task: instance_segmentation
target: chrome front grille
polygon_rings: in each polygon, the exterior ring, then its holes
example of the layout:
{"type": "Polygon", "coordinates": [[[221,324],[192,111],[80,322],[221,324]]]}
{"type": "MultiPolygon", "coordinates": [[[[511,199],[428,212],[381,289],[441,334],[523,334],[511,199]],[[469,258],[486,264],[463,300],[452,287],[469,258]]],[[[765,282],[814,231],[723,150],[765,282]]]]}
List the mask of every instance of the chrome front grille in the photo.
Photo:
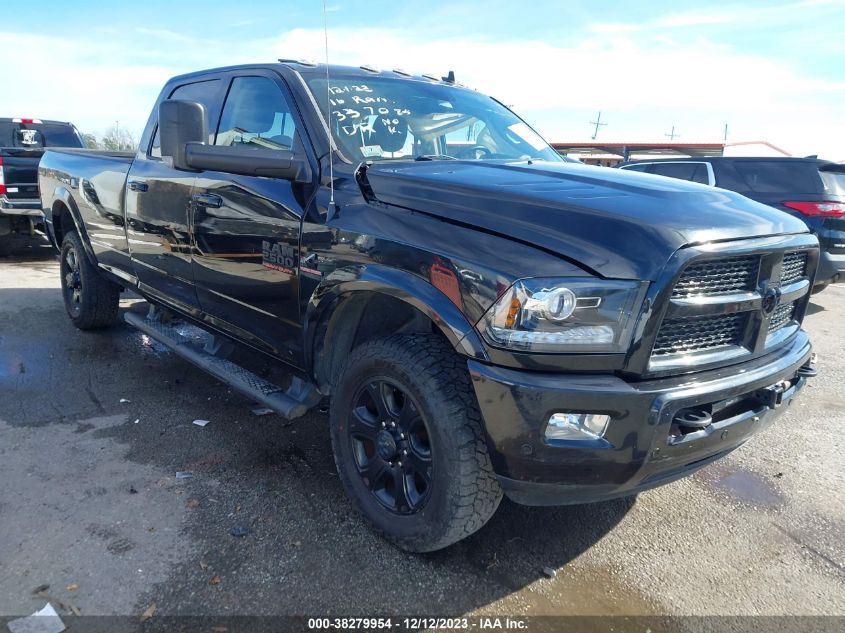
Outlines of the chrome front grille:
{"type": "Polygon", "coordinates": [[[657,328],[649,354],[648,369],[652,371],[690,370],[764,353],[767,347],[780,344],[798,329],[809,297],[809,281],[817,258],[809,235],[757,240],[759,252],[749,244],[727,245],[695,255],[682,271],[670,293],[667,307],[657,328]]]}
{"type": "Polygon", "coordinates": [[[652,352],[655,357],[670,354],[681,354],[705,350],[711,350],[726,346],[734,346],[740,343],[746,322],[747,314],[743,313],[709,317],[697,317],[674,319],[664,321],[661,327],[652,352]]]}
{"type": "Polygon", "coordinates": [[[780,280],[781,285],[793,283],[805,276],[808,255],[806,251],[800,251],[796,252],[789,252],[784,255],[782,265],[780,280]]]}
{"type": "Polygon", "coordinates": [[[795,302],[789,303],[778,306],[769,318],[768,329],[768,333],[772,333],[778,331],[792,321],[796,306],[795,302]]]}
{"type": "Polygon", "coordinates": [[[714,260],[708,260],[693,264],[686,269],[683,275],[674,288],[672,296],[676,298],[683,298],[695,296],[728,294],[753,290],[756,286],[760,260],[759,256],[743,256],[714,260]]]}

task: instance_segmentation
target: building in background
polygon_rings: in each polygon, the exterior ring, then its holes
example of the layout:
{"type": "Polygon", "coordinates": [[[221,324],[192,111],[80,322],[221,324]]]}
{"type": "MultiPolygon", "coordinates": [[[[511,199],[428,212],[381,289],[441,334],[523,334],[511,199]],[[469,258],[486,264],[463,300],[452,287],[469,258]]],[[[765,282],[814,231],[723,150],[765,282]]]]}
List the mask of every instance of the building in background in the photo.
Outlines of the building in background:
{"type": "Polygon", "coordinates": [[[687,143],[675,142],[653,143],[633,143],[617,142],[605,143],[593,141],[572,143],[556,142],[551,143],[552,147],[561,154],[578,159],[587,164],[612,167],[625,160],[632,160],[662,158],[728,156],[755,156],[776,157],[791,156],[790,153],[765,141],[755,141],[732,143],[687,143]]]}

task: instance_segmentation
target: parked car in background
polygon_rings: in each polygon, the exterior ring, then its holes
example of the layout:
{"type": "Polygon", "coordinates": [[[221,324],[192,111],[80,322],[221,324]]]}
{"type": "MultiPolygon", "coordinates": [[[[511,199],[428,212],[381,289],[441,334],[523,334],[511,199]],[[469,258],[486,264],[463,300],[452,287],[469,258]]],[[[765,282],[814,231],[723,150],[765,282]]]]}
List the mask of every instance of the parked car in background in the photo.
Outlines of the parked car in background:
{"type": "Polygon", "coordinates": [[[845,282],[845,165],[815,158],[708,157],[702,158],[649,160],[623,162],[618,167],[622,169],[664,176],[696,182],[738,192],[752,199],[800,217],[819,238],[821,249],[821,256],[814,287],[815,293],[833,282],[845,282]]]}
{"type": "Polygon", "coordinates": [[[37,184],[39,162],[46,148],[83,148],[84,144],[79,132],[71,123],[29,118],[0,118],[0,238],[16,233],[31,233],[43,223],[43,219],[37,184]]]}

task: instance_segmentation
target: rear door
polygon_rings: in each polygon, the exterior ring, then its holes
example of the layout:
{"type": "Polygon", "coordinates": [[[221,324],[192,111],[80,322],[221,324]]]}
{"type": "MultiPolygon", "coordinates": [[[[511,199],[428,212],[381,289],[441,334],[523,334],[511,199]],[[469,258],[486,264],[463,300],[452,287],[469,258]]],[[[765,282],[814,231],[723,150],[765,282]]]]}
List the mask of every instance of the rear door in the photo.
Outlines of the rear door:
{"type": "Polygon", "coordinates": [[[729,159],[721,161],[717,166],[717,186],[735,191],[759,202],[785,210],[783,202],[793,199],[818,199],[822,192],[822,185],[816,160],[770,159],[729,159]]]}
{"type": "Polygon", "coordinates": [[[717,165],[717,186],[738,192],[754,200],[787,212],[804,220],[811,229],[817,230],[822,227],[823,219],[805,216],[796,210],[785,205],[786,202],[805,201],[817,201],[822,198],[823,186],[818,170],[818,162],[814,160],[776,159],[746,159],[722,160],[717,165]]]}
{"type": "Polygon", "coordinates": [[[814,159],[785,159],[739,159],[722,161],[717,166],[717,185],[740,193],[752,199],[787,212],[803,220],[818,237],[823,249],[840,256],[845,252],[845,216],[841,207],[845,202],[845,166],[814,159]]]}
{"type": "MultiPolygon", "coordinates": [[[[178,171],[161,159],[159,133],[156,129],[149,147],[143,150],[132,164],[126,184],[126,231],[135,274],[148,292],[162,301],[189,312],[197,310],[198,302],[194,287],[191,260],[192,243],[189,225],[189,214],[192,192],[196,176],[193,172],[178,171]]],[[[211,128],[216,124],[226,84],[221,77],[206,77],[201,80],[183,84],[174,88],[167,98],[188,100],[202,103],[206,108],[211,128]]]]}
{"type": "MultiPolygon", "coordinates": [[[[194,194],[192,229],[194,240],[193,273],[202,310],[214,324],[263,350],[298,366],[302,365],[301,326],[298,303],[299,289],[299,245],[302,219],[316,183],[298,183],[276,178],[243,176],[211,171],[198,173],[194,194]]],[[[232,77],[215,140],[216,145],[246,148],[265,154],[287,149],[310,158],[313,174],[315,162],[304,142],[304,129],[287,88],[279,76],[269,71],[256,70],[232,77]]]]}

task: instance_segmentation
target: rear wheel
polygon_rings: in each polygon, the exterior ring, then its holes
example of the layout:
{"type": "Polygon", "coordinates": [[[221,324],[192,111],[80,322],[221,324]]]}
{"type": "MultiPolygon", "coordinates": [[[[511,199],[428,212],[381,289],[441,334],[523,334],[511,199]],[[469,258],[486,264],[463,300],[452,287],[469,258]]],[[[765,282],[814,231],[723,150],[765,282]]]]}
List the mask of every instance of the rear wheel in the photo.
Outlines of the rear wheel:
{"type": "Polygon", "coordinates": [[[65,235],[62,245],[60,267],[62,292],[67,313],[76,327],[83,330],[103,328],[114,324],[118,315],[120,286],[102,277],[86,257],[81,240],[75,231],[70,231],[65,235]]]}
{"type": "Polygon", "coordinates": [[[331,401],[331,432],[336,463],[342,482],[358,508],[378,532],[403,549],[416,552],[433,551],[455,543],[481,528],[497,509],[502,493],[493,475],[481,427],[480,416],[464,362],[438,335],[401,335],[370,341],[355,349],[344,366],[331,401]]]}

